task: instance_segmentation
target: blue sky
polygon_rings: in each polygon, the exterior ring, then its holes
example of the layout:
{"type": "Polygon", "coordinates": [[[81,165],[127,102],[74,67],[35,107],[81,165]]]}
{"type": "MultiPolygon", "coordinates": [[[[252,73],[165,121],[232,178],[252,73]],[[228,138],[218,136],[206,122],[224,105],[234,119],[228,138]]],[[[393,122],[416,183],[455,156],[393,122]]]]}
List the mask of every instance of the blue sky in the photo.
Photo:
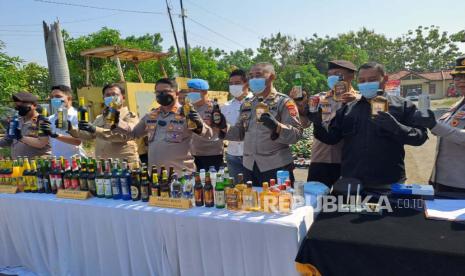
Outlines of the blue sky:
{"type": "MultiPolygon", "coordinates": [[[[364,0],[350,1],[334,0],[330,1],[302,0],[256,0],[252,1],[242,0],[229,1],[217,0],[183,0],[189,17],[207,28],[201,26],[189,20],[186,21],[189,41],[192,47],[196,45],[217,47],[229,51],[246,47],[255,49],[259,46],[260,38],[279,32],[291,35],[299,39],[311,36],[314,33],[333,36],[341,33],[366,27],[391,37],[396,37],[418,26],[437,25],[443,30],[452,33],[465,29],[465,1],[455,0],[425,0],[405,1],[398,0],[382,1],[364,0]],[[221,33],[223,37],[210,31],[221,33]]],[[[120,30],[123,36],[160,32],[164,40],[163,46],[165,49],[174,44],[166,11],[165,0],[100,0],[90,1],[68,0],[55,0],[50,2],[74,3],[109,8],[159,12],[163,14],[146,14],[107,10],[102,10],[47,3],[31,0],[0,0],[0,39],[6,43],[7,54],[18,56],[27,61],[32,61],[47,65],[41,25],[42,19],[49,23],[59,17],[63,28],[70,32],[72,36],[79,36],[94,32],[105,26],[120,30]]],[[[174,16],[178,37],[181,38],[181,21],[178,16],[174,16]]],[[[171,0],[175,14],[180,12],[179,1],[171,0]]],[[[460,49],[465,50],[462,44],[460,49]]]]}

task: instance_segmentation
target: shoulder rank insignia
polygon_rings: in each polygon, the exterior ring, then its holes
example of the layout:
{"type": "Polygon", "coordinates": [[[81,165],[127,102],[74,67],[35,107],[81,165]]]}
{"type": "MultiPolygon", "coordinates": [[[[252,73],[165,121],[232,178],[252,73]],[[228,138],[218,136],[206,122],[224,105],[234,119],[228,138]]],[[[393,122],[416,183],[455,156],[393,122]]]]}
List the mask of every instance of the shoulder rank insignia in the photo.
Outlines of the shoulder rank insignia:
{"type": "Polygon", "coordinates": [[[296,117],[298,113],[296,105],[290,100],[291,101],[287,101],[285,105],[290,115],[290,116],[295,117],[296,117]]]}
{"type": "Polygon", "coordinates": [[[243,103],[242,110],[247,111],[247,110],[251,110],[252,106],[252,102],[248,101],[247,101],[243,103]]]}

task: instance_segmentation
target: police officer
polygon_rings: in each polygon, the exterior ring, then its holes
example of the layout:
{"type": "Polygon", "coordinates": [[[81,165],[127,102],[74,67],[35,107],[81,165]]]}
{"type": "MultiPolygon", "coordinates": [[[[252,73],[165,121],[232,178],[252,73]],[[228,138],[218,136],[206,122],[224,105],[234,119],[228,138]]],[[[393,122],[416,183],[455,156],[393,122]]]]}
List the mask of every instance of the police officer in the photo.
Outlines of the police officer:
{"type": "MultiPolygon", "coordinates": [[[[323,117],[323,124],[326,128],[335,116],[337,111],[346,103],[356,99],[357,92],[353,89],[351,83],[355,77],[356,67],[352,62],[344,60],[333,60],[328,63],[328,74],[327,81],[329,89],[321,98],[327,102],[325,109],[326,116],[323,117]],[[334,87],[341,77],[347,85],[347,91],[338,98],[334,98],[334,87]]],[[[315,138],[313,138],[311,161],[308,171],[307,181],[315,181],[323,183],[330,187],[340,178],[342,141],[334,145],[328,145],[315,138]]],[[[308,97],[304,91],[303,97],[298,98],[294,88],[290,93],[290,97],[294,99],[298,107],[301,121],[304,128],[309,127],[311,123],[306,116],[308,109],[308,97]]]]}
{"type": "Polygon", "coordinates": [[[348,103],[338,110],[335,117],[331,121],[327,129],[322,124],[321,112],[309,112],[307,115],[314,125],[314,136],[319,140],[327,144],[334,145],[342,140],[344,143],[342,148],[341,177],[358,178],[367,189],[383,190],[390,189],[391,184],[404,182],[406,178],[404,160],[405,152],[404,145],[420,146],[427,140],[427,132],[425,128],[417,127],[414,121],[414,116],[416,108],[412,102],[397,96],[385,95],[384,89],[387,78],[383,67],[380,63],[370,62],[360,66],[358,73],[358,86],[362,99],[348,103]],[[380,111],[373,117],[371,104],[377,95],[381,95],[387,99],[388,105],[386,112],[380,111]]]}
{"type": "Polygon", "coordinates": [[[195,167],[194,160],[190,151],[191,140],[193,136],[201,136],[207,139],[213,137],[213,130],[203,122],[199,114],[192,109],[189,114],[184,114],[182,106],[178,102],[178,95],[177,86],[174,80],[164,78],[157,81],[155,87],[156,99],[160,106],[144,116],[137,125],[133,126],[121,120],[115,130],[125,135],[135,138],[147,136],[148,140],[148,154],[149,165],[163,166],[168,167],[172,166],[179,175],[185,167],[190,172],[195,172],[195,167]],[[195,123],[195,128],[191,129],[188,128],[188,119],[195,123]]]}
{"type": "Polygon", "coordinates": [[[273,85],[276,75],[273,65],[269,63],[258,63],[252,67],[250,71],[248,85],[251,91],[255,95],[252,99],[245,101],[241,106],[239,119],[234,126],[227,126],[226,122],[223,115],[220,124],[216,125],[224,134],[226,140],[237,141],[244,141],[244,145],[243,164],[246,169],[245,179],[253,181],[254,186],[261,186],[263,182],[268,181],[273,178],[275,179],[277,170],[285,170],[289,171],[292,183],[294,179],[293,171],[294,167],[292,153],[291,155],[290,145],[296,143],[302,136],[302,129],[297,108],[293,100],[286,95],[277,92],[273,85]]]}
{"type": "Polygon", "coordinates": [[[48,135],[39,132],[39,126],[42,121],[43,122],[50,124],[48,119],[39,114],[36,110],[38,106],[38,97],[28,92],[21,92],[13,95],[13,100],[15,104],[15,108],[18,112],[19,118],[18,122],[19,122],[18,126],[12,131],[8,130],[4,138],[0,140],[0,147],[4,147],[11,146],[11,155],[13,159],[15,159],[20,156],[37,157],[50,155],[51,149],[48,135]],[[14,134],[9,136],[8,133],[14,134]]]}
{"type": "Polygon", "coordinates": [[[423,117],[418,111],[415,115],[417,124],[429,128],[434,135],[438,136],[435,166],[430,180],[435,187],[435,190],[440,193],[454,193],[459,192],[465,195],[465,173],[463,169],[459,169],[465,162],[465,97],[465,60],[465,56],[461,56],[456,61],[456,65],[453,71],[451,72],[457,92],[461,93],[462,98],[455,104],[436,122],[434,114],[430,109],[428,117],[423,117]]]}
{"type": "MultiPolygon", "coordinates": [[[[223,151],[224,149],[223,140],[216,137],[212,139],[207,139],[203,137],[194,135],[192,138],[191,152],[194,158],[197,170],[204,169],[207,171],[213,165],[218,172],[219,167],[223,165],[223,151]]],[[[209,126],[211,126],[212,120],[213,101],[208,98],[208,91],[209,87],[208,82],[202,79],[192,79],[187,82],[189,92],[184,96],[188,98],[205,123],[209,126]]]]}
{"type": "Polygon", "coordinates": [[[104,86],[102,90],[105,106],[101,115],[97,116],[93,123],[80,121],[78,125],[78,129],[74,129],[70,130],[70,134],[75,137],[85,140],[95,139],[95,156],[99,158],[111,158],[126,159],[130,162],[139,162],[139,158],[137,144],[132,138],[112,130],[118,121],[123,121],[132,126],[136,125],[139,121],[137,115],[129,111],[127,107],[122,105],[125,98],[125,89],[120,85],[116,83],[112,83],[104,86]],[[116,102],[121,103],[121,107],[117,110],[115,124],[111,124],[106,118],[108,114],[110,106],[112,102],[116,102]]]}

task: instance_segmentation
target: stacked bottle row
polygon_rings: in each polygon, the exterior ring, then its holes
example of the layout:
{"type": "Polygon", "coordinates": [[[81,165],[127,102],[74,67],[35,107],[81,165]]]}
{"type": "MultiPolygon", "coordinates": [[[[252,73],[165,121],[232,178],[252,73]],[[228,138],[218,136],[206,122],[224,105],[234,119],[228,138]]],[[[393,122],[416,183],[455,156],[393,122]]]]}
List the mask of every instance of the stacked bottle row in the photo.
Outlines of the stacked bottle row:
{"type": "Polygon", "coordinates": [[[132,168],[127,160],[110,159],[78,158],[67,160],[62,157],[40,158],[30,160],[26,157],[21,157],[16,160],[6,159],[0,160],[0,185],[17,185],[20,191],[36,193],[56,193],[61,189],[69,190],[88,191],[93,195],[99,198],[148,201],[151,195],[169,198],[184,198],[192,200],[193,205],[198,206],[225,208],[232,210],[258,211],[287,213],[293,208],[293,191],[288,180],[280,185],[276,185],[276,181],[272,179],[268,182],[263,183],[263,189],[260,193],[254,189],[251,181],[244,183],[242,174],[238,174],[238,181],[236,185],[229,175],[227,168],[222,168],[217,172],[213,167],[206,173],[204,169],[196,173],[188,173],[185,168],[179,177],[171,166],[168,171],[163,165],[160,170],[155,166],[151,166],[151,176],[146,164],[133,163],[132,168]]]}

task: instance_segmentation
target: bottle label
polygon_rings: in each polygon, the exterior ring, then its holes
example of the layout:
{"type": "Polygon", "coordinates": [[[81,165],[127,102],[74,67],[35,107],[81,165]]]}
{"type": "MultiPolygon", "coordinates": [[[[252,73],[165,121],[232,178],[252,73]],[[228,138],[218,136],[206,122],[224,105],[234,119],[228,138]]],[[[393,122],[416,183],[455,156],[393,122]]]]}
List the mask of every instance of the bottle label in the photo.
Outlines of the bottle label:
{"type": "Polygon", "coordinates": [[[37,187],[39,190],[43,188],[44,186],[43,182],[43,178],[37,178],[37,187]]]}
{"type": "Polygon", "coordinates": [[[79,184],[80,190],[86,190],[88,189],[88,185],[87,180],[86,178],[82,178],[80,179],[79,180],[79,184]]]}
{"type": "Polygon", "coordinates": [[[243,206],[241,206],[245,209],[249,209],[253,207],[253,195],[249,194],[244,194],[243,197],[243,206]]]}
{"type": "Polygon", "coordinates": [[[97,195],[103,196],[104,194],[104,180],[102,179],[96,179],[96,191],[97,195]]]}
{"type": "Polygon", "coordinates": [[[280,195],[279,198],[279,212],[282,213],[289,213],[291,209],[291,196],[289,195],[280,195]]]}
{"type": "Polygon", "coordinates": [[[169,192],[160,192],[160,197],[162,197],[169,198],[169,192]]]}
{"type": "Polygon", "coordinates": [[[204,200],[206,205],[209,204],[213,204],[214,202],[213,191],[211,190],[205,190],[204,193],[204,200]]]}
{"type": "Polygon", "coordinates": [[[139,196],[139,189],[135,186],[131,186],[131,198],[133,199],[137,199],[139,196]]]}
{"type": "Polygon", "coordinates": [[[118,195],[120,193],[120,189],[118,183],[119,178],[111,178],[111,183],[112,191],[114,195],[118,195]]]}
{"type": "Polygon", "coordinates": [[[220,206],[224,206],[225,204],[225,194],[224,190],[220,190],[222,191],[215,191],[215,199],[216,205],[220,206]]]}
{"type": "Polygon", "coordinates": [[[63,179],[59,176],[57,177],[55,177],[56,184],[56,188],[58,189],[62,189],[64,188],[63,183],[63,179]]]}
{"type": "Polygon", "coordinates": [[[50,178],[50,185],[51,189],[55,190],[57,187],[56,181],[56,177],[53,175],[51,175],[50,178]]]}
{"type": "Polygon", "coordinates": [[[120,178],[121,187],[122,195],[129,195],[130,191],[129,193],[128,182],[126,178],[120,178]]]}
{"type": "Polygon", "coordinates": [[[231,192],[227,194],[226,197],[227,208],[230,209],[237,209],[238,207],[238,199],[237,195],[233,192],[231,192]]]}
{"type": "Polygon", "coordinates": [[[278,210],[278,196],[274,195],[264,195],[264,212],[277,212],[278,210]]]}
{"type": "Polygon", "coordinates": [[[154,196],[158,196],[159,190],[158,188],[153,188],[152,186],[151,190],[151,194],[154,196]]]}
{"type": "Polygon", "coordinates": [[[89,179],[87,180],[88,188],[91,191],[96,191],[96,186],[95,179],[89,179]]]}
{"type": "Polygon", "coordinates": [[[112,189],[111,180],[109,179],[104,179],[104,192],[105,196],[112,196],[112,189]]]}
{"type": "Polygon", "coordinates": [[[79,180],[75,178],[71,179],[71,186],[73,189],[77,189],[79,186],[79,180]]]}
{"type": "Polygon", "coordinates": [[[63,182],[64,182],[64,188],[67,189],[71,188],[71,179],[65,178],[63,182]]]}
{"type": "Polygon", "coordinates": [[[36,178],[35,176],[30,176],[30,181],[29,179],[31,190],[32,191],[37,191],[38,187],[37,185],[36,178]]]}
{"type": "Polygon", "coordinates": [[[203,202],[203,190],[201,189],[195,189],[194,192],[195,201],[198,202],[203,202]]]}
{"type": "Polygon", "coordinates": [[[43,178],[42,180],[43,186],[45,190],[45,192],[49,192],[50,190],[50,183],[48,179],[47,178],[43,178]]]}
{"type": "Polygon", "coordinates": [[[143,199],[147,199],[149,197],[148,192],[148,186],[141,186],[141,198],[143,199]]]}

